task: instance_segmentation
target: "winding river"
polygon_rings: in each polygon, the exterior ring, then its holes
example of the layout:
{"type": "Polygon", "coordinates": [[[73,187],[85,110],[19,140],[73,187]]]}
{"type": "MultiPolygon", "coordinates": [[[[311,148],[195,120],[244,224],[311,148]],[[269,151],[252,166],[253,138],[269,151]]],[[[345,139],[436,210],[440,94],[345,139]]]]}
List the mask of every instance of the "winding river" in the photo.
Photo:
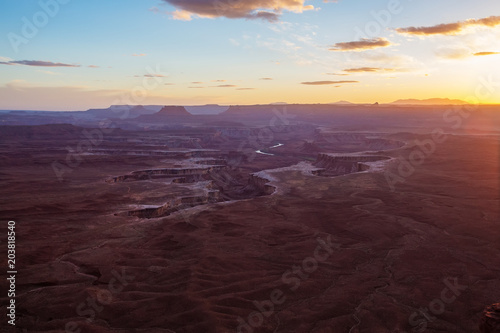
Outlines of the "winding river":
{"type": "MultiPolygon", "coordinates": [[[[255,152],[261,154],[265,155],[274,156],[274,154],[264,152],[260,150],[258,150],[255,152]]],[[[267,148],[267,149],[271,149],[279,147],[285,145],[281,143],[279,143],[275,145],[267,148]]]]}

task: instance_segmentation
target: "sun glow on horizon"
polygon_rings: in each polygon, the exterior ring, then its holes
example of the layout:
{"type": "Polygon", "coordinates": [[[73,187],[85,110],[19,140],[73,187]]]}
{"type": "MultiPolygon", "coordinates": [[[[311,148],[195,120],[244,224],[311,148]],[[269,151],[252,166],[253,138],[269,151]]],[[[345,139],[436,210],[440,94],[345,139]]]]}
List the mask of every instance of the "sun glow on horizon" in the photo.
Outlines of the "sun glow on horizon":
{"type": "Polygon", "coordinates": [[[389,6],[386,0],[374,0],[361,9],[350,2],[297,1],[293,6],[283,0],[267,9],[257,1],[247,1],[243,7],[229,5],[222,8],[213,7],[216,0],[200,0],[197,6],[187,2],[163,0],[161,6],[154,0],[143,2],[125,0],[120,8],[91,0],[85,3],[72,2],[59,7],[58,12],[38,27],[29,19],[46,10],[35,2],[25,4],[11,3],[4,6],[6,19],[0,22],[0,27],[8,38],[0,39],[0,109],[82,110],[114,104],[202,105],[207,104],[264,104],[278,102],[313,104],[345,100],[355,103],[388,103],[401,99],[420,99],[445,98],[483,104],[500,104],[500,67],[496,65],[500,59],[500,15],[500,3],[482,0],[473,7],[450,0],[443,0],[439,5],[430,0],[389,6]],[[436,8],[448,7],[447,20],[442,20],[436,8]],[[90,27],[85,18],[95,16],[95,23],[90,27]],[[37,32],[27,36],[32,24],[37,32]]]}

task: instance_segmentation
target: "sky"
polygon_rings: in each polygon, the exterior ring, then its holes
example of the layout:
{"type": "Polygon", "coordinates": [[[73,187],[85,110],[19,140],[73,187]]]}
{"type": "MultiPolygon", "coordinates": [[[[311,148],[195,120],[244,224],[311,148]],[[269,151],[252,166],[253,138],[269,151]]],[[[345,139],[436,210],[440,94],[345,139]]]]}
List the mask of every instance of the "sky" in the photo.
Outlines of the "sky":
{"type": "Polygon", "coordinates": [[[8,0],[1,3],[0,38],[0,109],[37,110],[85,110],[91,108],[105,108],[114,104],[173,105],[299,103],[330,103],[342,100],[358,103],[386,103],[401,99],[449,98],[484,104],[500,103],[500,93],[484,93],[500,81],[500,0],[237,0],[123,0],[119,1],[87,0],[28,0],[18,1],[8,0]]]}

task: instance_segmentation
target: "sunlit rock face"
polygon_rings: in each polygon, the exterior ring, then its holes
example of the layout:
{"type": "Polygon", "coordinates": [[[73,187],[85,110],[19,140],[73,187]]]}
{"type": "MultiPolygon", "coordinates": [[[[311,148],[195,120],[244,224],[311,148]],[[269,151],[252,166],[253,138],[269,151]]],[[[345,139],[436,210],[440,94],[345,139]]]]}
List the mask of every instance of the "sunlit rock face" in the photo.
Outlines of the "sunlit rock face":
{"type": "Polygon", "coordinates": [[[480,330],[481,333],[500,333],[500,303],[497,303],[486,307],[484,311],[481,319],[480,330]]]}

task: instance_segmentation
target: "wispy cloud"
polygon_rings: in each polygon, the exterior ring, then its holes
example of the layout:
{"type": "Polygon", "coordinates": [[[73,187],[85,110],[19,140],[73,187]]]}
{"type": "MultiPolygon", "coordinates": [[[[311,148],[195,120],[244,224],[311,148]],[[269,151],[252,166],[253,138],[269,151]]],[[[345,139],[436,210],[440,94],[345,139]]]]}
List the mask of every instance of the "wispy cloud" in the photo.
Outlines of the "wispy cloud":
{"type": "Polygon", "coordinates": [[[53,71],[41,70],[37,70],[37,72],[38,72],[50,75],[61,75],[60,73],[52,72],[53,71]]]}
{"type": "Polygon", "coordinates": [[[133,57],[143,57],[147,55],[148,54],[142,53],[138,54],[132,54],[133,57]]]}
{"type": "Polygon", "coordinates": [[[305,82],[301,82],[301,84],[306,85],[328,85],[352,83],[357,83],[360,81],[345,80],[343,81],[317,81],[305,82]]]}
{"type": "Polygon", "coordinates": [[[490,16],[490,17],[479,19],[471,19],[452,23],[433,25],[435,26],[421,27],[415,27],[399,28],[395,29],[397,33],[403,34],[418,35],[422,36],[437,35],[456,35],[461,33],[469,27],[478,26],[486,27],[491,28],[500,25],[500,16],[490,16]]]}
{"type": "Polygon", "coordinates": [[[90,65],[87,67],[92,68],[100,68],[100,66],[94,65],[90,65]]]}
{"type": "MultiPolygon", "coordinates": [[[[14,80],[0,86],[0,104],[2,109],[9,109],[14,110],[19,109],[30,110],[28,109],[38,110],[45,109],[54,111],[59,110],[85,110],[89,108],[98,108],[103,106],[112,104],[125,95],[131,94],[129,89],[98,89],[88,86],[37,86],[23,80],[14,80]],[[57,100],[57,104],[53,103],[57,100]]],[[[143,101],[143,105],[180,105],[192,102],[192,99],[188,100],[170,100],[163,95],[155,95],[151,93],[143,101]]],[[[207,98],[205,97],[198,102],[206,102],[207,98]]]]}
{"type": "Polygon", "coordinates": [[[269,77],[266,77],[258,79],[260,80],[269,81],[274,79],[269,77]]]}
{"type": "Polygon", "coordinates": [[[168,77],[168,76],[160,74],[145,74],[143,75],[136,75],[133,77],[138,77],[155,78],[161,78],[168,77]]]}
{"type": "Polygon", "coordinates": [[[475,56],[481,56],[492,55],[496,55],[500,54],[500,52],[479,52],[472,54],[475,56]]]}
{"type": "Polygon", "coordinates": [[[462,46],[458,46],[454,47],[442,47],[437,49],[435,53],[438,57],[446,59],[455,60],[463,59],[472,56],[473,54],[469,48],[462,46]]]}
{"type": "Polygon", "coordinates": [[[173,12],[169,12],[174,20],[187,21],[191,21],[193,16],[193,13],[185,10],[177,10],[173,12]]]}
{"type": "Polygon", "coordinates": [[[257,88],[238,88],[235,90],[254,90],[257,88]]]}
{"type": "MultiPolygon", "coordinates": [[[[313,10],[316,8],[312,5],[304,5],[305,0],[229,0],[225,1],[217,0],[193,0],[189,1],[181,0],[162,0],[178,9],[174,12],[170,13],[174,19],[189,21],[194,17],[208,18],[223,17],[234,19],[261,19],[269,21],[277,21],[281,15],[285,10],[290,12],[301,13],[308,10],[313,10]]],[[[152,11],[158,12],[158,9],[152,11]]]]}
{"type": "Polygon", "coordinates": [[[342,71],[349,73],[357,73],[376,72],[389,72],[394,71],[396,70],[392,68],[388,68],[368,67],[360,67],[358,68],[351,68],[345,69],[342,71]]]}
{"type": "Polygon", "coordinates": [[[226,85],[221,85],[215,86],[218,88],[233,88],[237,87],[236,85],[224,84],[226,85]]]}
{"type": "Polygon", "coordinates": [[[210,82],[226,82],[226,80],[218,79],[220,80],[213,80],[210,82]]]}
{"type": "Polygon", "coordinates": [[[23,65],[27,66],[46,67],[82,67],[79,65],[72,64],[58,63],[48,61],[28,60],[20,60],[16,61],[12,60],[10,61],[6,61],[0,62],[0,64],[7,65],[23,65]]]}
{"type": "Polygon", "coordinates": [[[358,41],[344,42],[334,44],[330,49],[332,51],[361,51],[373,49],[383,47],[387,47],[391,45],[391,42],[384,38],[376,38],[372,39],[362,39],[358,41]]]}

